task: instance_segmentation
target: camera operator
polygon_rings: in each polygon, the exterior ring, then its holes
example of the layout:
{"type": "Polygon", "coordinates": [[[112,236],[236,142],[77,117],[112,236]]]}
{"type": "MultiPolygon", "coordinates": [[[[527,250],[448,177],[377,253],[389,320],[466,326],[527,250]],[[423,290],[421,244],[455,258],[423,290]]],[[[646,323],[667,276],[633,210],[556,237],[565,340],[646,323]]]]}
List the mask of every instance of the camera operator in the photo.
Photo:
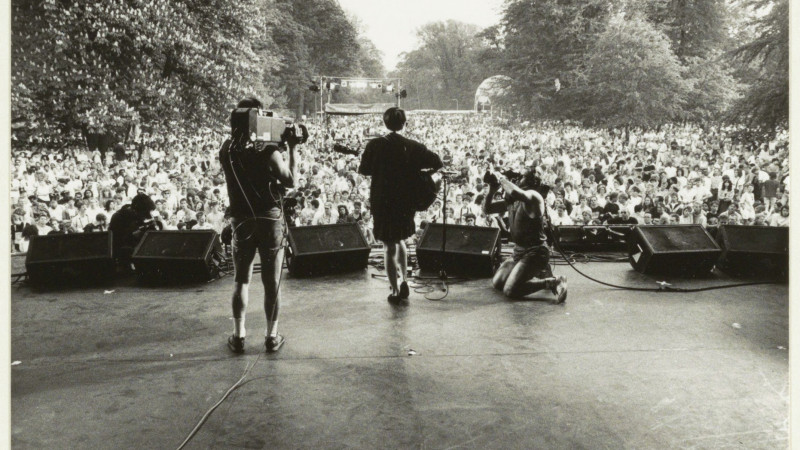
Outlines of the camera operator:
{"type": "Polygon", "coordinates": [[[126,204],[111,216],[108,228],[113,234],[113,251],[122,267],[128,267],[134,249],[147,230],[162,230],[164,226],[159,216],[155,212],[155,202],[146,194],[138,194],[132,199],[130,204],[126,204]]]}
{"type": "Polygon", "coordinates": [[[567,294],[567,284],[564,276],[539,279],[535,277],[543,272],[550,273],[549,264],[549,249],[546,243],[545,226],[545,205],[544,198],[549,190],[547,186],[542,184],[534,169],[528,169],[517,186],[502,175],[488,172],[484,179],[489,185],[489,191],[484,201],[483,210],[485,214],[501,214],[508,211],[511,239],[515,244],[513,255],[498,268],[492,280],[493,287],[511,298],[520,298],[544,289],[550,289],[559,303],[565,302],[567,294]],[[492,201],[496,192],[501,186],[505,194],[503,200],[492,201]]]}
{"type": "Polygon", "coordinates": [[[398,134],[406,122],[405,112],[401,108],[393,107],[385,111],[383,118],[384,124],[391,132],[385,136],[373,139],[368,143],[362,156],[359,170],[359,174],[371,176],[370,203],[374,217],[374,237],[384,243],[386,272],[393,292],[388,297],[389,302],[394,304],[409,297],[409,288],[405,279],[407,275],[407,249],[404,241],[415,233],[413,198],[415,194],[410,188],[410,179],[414,171],[425,169],[439,170],[443,165],[439,156],[429,150],[422,144],[398,134]],[[402,281],[398,287],[398,268],[402,281]]]}
{"type": "MultiPolygon", "coordinates": [[[[264,305],[267,323],[265,334],[266,352],[274,352],[280,349],[285,340],[283,336],[277,333],[280,298],[280,282],[284,253],[284,214],[280,207],[281,186],[292,187],[296,164],[290,131],[288,127],[281,138],[289,144],[289,164],[284,161],[278,146],[261,142],[252,143],[244,142],[247,137],[235,136],[226,140],[223,144],[219,154],[219,160],[224,172],[230,204],[235,285],[232,300],[234,330],[227,343],[230,351],[243,354],[246,334],[245,319],[249,296],[248,292],[256,250],[261,258],[261,280],[264,286],[264,305]]],[[[240,100],[236,108],[262,108],[262,103],[253,97],[240,100]]]]}

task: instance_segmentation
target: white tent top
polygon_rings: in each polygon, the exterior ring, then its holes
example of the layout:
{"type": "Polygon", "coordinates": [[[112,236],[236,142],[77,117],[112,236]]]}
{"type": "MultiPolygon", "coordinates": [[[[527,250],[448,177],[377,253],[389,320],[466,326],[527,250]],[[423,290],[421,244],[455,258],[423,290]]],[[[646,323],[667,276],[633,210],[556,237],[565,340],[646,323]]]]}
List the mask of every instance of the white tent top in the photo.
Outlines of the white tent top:
{"type": "Polygon", "coordinates": [[[484,80],[477,88],[475,96],[475,104],[482,103],[491,103],[491,100],[504,94],[508,86],[512,80],[510,77],[503,75],[495,75],[484,80]]]}

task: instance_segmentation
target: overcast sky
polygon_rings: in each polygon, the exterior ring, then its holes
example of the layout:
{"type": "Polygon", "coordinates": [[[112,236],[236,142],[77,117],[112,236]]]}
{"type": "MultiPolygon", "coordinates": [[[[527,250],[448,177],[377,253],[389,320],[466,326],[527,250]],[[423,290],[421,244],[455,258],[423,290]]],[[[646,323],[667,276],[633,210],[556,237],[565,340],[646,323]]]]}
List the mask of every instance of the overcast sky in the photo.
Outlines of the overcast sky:
{"type": "Polygon", "coordinates": [[[402,52],[413,50],[416,46],[416,30],[425,23],[451,19],[484,27],[499,23],[504,0],[406,0],[402,1],[374,0],[339,0],[342,8],[360,18],[365,29],[365,34],[383,54],[384,65],[388,71],[394,69],[398,61],[398,55],[402,52]]]}

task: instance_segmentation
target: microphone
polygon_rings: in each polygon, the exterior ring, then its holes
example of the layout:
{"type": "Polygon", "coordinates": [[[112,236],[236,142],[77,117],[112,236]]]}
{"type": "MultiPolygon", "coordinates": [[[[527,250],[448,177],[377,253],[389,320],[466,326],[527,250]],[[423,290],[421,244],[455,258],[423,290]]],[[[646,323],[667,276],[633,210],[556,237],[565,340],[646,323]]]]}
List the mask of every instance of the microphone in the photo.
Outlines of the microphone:
{"type": "Polygon", "coordinates": [[[459,175],[460,173],[460,171],[452,170],[440,170],[439,172],[444,175],[459,175]]]}

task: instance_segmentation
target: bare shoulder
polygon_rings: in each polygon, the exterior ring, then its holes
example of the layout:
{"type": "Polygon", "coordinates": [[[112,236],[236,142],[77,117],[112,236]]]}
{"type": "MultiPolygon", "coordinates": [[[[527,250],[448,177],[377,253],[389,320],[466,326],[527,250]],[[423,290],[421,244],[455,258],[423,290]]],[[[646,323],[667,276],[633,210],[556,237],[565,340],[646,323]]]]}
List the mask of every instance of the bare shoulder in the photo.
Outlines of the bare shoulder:
{"type": "Polygon", "coordinates": [[[523,203],[524,208],[529,216],[533,217],[544,216],[544,200],[540,193],[534,190],[525,190],[525,195],[528,200],[523,203]]]}

